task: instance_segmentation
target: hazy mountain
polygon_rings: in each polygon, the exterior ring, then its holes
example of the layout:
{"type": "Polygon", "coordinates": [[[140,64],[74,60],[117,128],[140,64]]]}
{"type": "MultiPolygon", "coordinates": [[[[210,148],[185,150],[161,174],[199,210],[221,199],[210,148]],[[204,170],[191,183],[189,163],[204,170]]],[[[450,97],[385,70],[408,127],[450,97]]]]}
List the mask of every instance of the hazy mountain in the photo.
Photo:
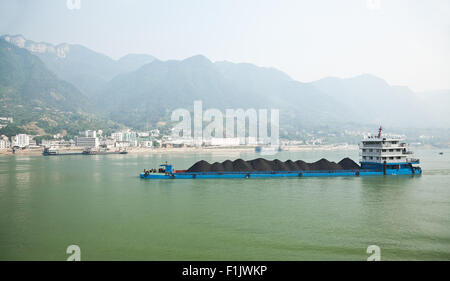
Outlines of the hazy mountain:
{"type": "MultiPolygon", "coordinates": [[[[279,109],[281,128],[295,133],[298,129],[319,126],[339,126],[353,124],[357,126],[362,124],[404,127],[450,127],[450,117],[447,109],[450,99],[449,91],[422,93],[415,93],[407,87],[390,85],[380,78],[367,74],[345,79],[330,77],[310,83],[302,83],[294,80],[284,73],[273,68],[265,68],[246,63],[214,62],[200,55],[181,60],[160,61],[149,55],[131,54],[115,60],[79,45],[38,43],[28,40],[19,35],[14,36],[4,35],[3,39],[38,56],[21,54],[36,62],[25,65],[15,62],[8,66],[23,69],[17,73],[24,73],[32,66],[39,65],[40,70],[44,64],[49,68],[42,72],[54,77],[40,81],[58,81],[67,88],[64,99],[41,97],[35,101],[43,100],[47,107],[58,101],[57,107],[61,110],[92,112],[91,108],[95,106],[103,114],[112,120],[137,128],[153,127],[159,121],[168,121],[171,113],[175,108],[186,108],[191,110],[195,100],[202,100],[204,108],[217,108],[223,111],[227,108],[279,109]],[[76,87],[57,79],[48,69],[54,72],[58,77],[71,83],[76,87]],[[75,87],[88,97],[83,96],[75,87]]],[[[24,83],[30,79],[17,74],[12,75],[5,71],[2,77],[3,83],[24,83]]],[[[36,93],[27,93],[23,87],[13,87],[17,93],[29,95],[36,93]]],[[[30,80],[29,84],[39,89],[39,82],[30,80]]],[[[4,94],[6,88],[2,88],[4,94]]]]}
{"type": "Polygon", "coordinates": [[[107,56],[91,50],[81,45],[65,44],[54,45],[43,42],[36,42],[28,40],[21,35],[2,35],[1,38],[21,48],[24,48],[36,55],[45,63],[47,67],[61,78],[73,84],[87,96],[90,97],[101,91],[105,84],[115,76],[119,74],[135,70],[141,66],[154,60],[154,57],[147,55],[141,55],[133,54],[125,56],[118,60],[113,60],[107,56]]]}
{"type": "Polygon", "coordinates": [[[436,119],[433,113],[433,109],[436,104],[430,100],[429,107],[425,106],[415,93],[407,87],[401,86],[391,86],[382,79],[372,75],[366,74],[346,79],[331,77],[325,78],[311,83],[324,93],[339,100],[344,104],[348,106],[355,117],[362,123],[382,124],[394,126],[413,127],[444,126],[450,119],[436,119]]]}
{"type": "Polygon", "coordinates": [[[119,75],[110,82],[102,93],[97,96],[97,102],[102,104],[103,110],[108,113],[110,118],[128,125],[134,125],[143,126],[148,123],[154,124],[158,121],[168,119],[172,110],[178,108],[184,108],[191,109],[195,100],[202,100],[205,108],[217,108],[221,110],[228,108],[280,109],[280,115],[281,123],[287,126],[295,121],[295,126],[300,125],[308,126],[322,122],[336,122],[343,119],[346,114],[345,107],[336,100],[324,95],[313,86],[293,80],[285,74],[272,68],[263,68],[248,64],[235,64],[227,62],[221,62],[213,63],[203,56],[196,56],[180,61],[162,61],[156,60],[131,73],[119,75]]]}
{"type": "Polygon", "coordinates": [[[390,85],[380,78],[367,74],[345,79],[331,77],[310,83],[302,83],[294,80],[284,73],[273,68],[265,68],[246,63],[212,62],[202,56],[195,56],[181,61],[155,61],[142,67],[136,71],[120,75],[113,79],[97,97],[97,103],[101,103],[103,108],[111,119],[133,126],[153,125],[159,120],[167,120],[171,111],[176,108],[191,108],[194,100],[202,100],[205,108],[218,108],[222,110],[226,108],[275,108],[280,110],[280,122],[284,128],[296,129],[321,125],[366,124],[405,127],[430,127],[449,126],[449,114],[443,115],[445,109],[441,104],[450,97],[444,93],[434,95],[425,102],[407,87],[390,85]],[[442,110],[434,110],[442,106],[442,110]]]}
{"type": "Polygon", "coordinates": [[[417,100],[419,101],[422,107],[427,109],[430,114],[431,118],[439,124],[441,124],[445,127],[450,127],[450,112],[449,108],[450,104],[450,89],[448,90],[441,90],[422,92],[418,92],[416,95],[417,100]]]}
{"type": "Polygon", "coordinates": [[[93,106],[83,94],[75,87],[69,83],[60,79],[48,69],[40,59],[26,50],[18,47],[3,40],[0,40],[0,97],[1,103],[0,116],[9,117],[13,117],[16,124],[26,126],[30,126],[34,129],[43,129],[48,133],[55,133],[64,130],[75,132],[79,129],[100,124],[98,119],[88,112],[92,112],[93,106]]]}
{"type": "Polygon", "coordinates": [[[7,103],[12,102],[37,106],[53,108],[70,111],[89,111],[89,104],[87,98],[73,86],[69,83],[60,79],[50,71],[46,67],[38,58],[27,51],[16,47],[0,39],[0,69],[1,73],[0,78],[0,83],[2,91],[2,102],[7,103]]]}
{"type": "Polygon", "coordinates": [[[119,73],[112,75],[114,76],[118,74],[123,73],[130,72],[136,70],[142,66],[151,62],[156,59],[153,56],[145,54],[129,54],[120,58],[116,63],[118,66],[119,73]]]}

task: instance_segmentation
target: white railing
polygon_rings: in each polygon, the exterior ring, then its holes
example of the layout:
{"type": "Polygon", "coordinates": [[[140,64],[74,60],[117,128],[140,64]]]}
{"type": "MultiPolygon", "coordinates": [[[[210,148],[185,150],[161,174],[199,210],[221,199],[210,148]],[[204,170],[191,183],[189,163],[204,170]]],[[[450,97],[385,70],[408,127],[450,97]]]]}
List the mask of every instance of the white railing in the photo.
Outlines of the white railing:
{"type": "Polygon", "coordinates": [[[386,162],[387,164],[392,163],[401,163],[416,162],[420,162],[420,160],[415,158],[411,158],[393,159],[384,159],[386,160],[378,159],[380,160],[372,159],[363,159],[361,156],[359,159],[360,162],[369,162],[378,163],[382,163],[386,162]]]}
{"type": "Polygon", "coordinates": [[[382,142],[375,144],[364,144],[360,143],[359,146],[361,148],[397,148],[406,148],[407,146],[407,144],[405,143],[396,144],[386,143],[380,143],[382,142]]]}

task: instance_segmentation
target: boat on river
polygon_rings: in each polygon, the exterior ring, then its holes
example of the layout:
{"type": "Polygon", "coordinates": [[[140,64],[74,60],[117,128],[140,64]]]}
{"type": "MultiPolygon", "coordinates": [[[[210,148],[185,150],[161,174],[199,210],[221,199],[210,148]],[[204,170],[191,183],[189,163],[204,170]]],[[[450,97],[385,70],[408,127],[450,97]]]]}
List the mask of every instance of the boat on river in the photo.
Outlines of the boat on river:
{"type": "Polygon", "coordinates": [[[54,156],[75,155],[97,155],[118,154],[125,154],[129,153],[125,150],[107,151],[109,150],[101,150],[89,148],[85,148],[83,151],[69,152],[60,152],[58,148],[52,147],[45,147],[43,153],[41,153],[45,156],[54,156]]]}
{"type": "Polygon", "coordinates": [[[345,158],[337,163],[322,159],[313,163],[309,163],[299,160],[294,162],[290,160],[283,162],[277,159],[272,161],[260,158],[248,161],[240,159],[233,161],[228,160],[221,163],[218,162],[210,164],[205,161],[199,161],[187,170],[175,170],[173,166],[167,163],[163,164],[157,169],[144,170],[139,176],[144,179],[190,179],[213,178],[260,178],[283,177],[324,177],[347,176],[373,176],[396,175],[422,175],[422,170],[418,165],[420,160],[412,157],[413,153],[409,150],[407,145],[401,137],[382,136],[382,128],[380,127],[378,135],[367,137],[361,141],[360,148],[360,166],[349,158],[345,158]]]}

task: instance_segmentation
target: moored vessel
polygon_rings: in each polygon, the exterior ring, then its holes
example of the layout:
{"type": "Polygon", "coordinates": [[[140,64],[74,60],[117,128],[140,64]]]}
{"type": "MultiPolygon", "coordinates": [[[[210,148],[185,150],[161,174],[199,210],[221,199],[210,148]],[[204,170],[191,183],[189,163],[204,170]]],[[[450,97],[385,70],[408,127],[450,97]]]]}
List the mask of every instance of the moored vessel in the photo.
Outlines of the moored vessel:
{"type": "Polygon", "coordinates": [[[119,150],[121,149],[114,151],[102,150],[87,148],[82,152],[82,154],[87,155],[98,155],[115,154],[126,154],[129,153],[125,150],[119,150]]]}
{"type": "Polygon", "coordinates": [[[95,155],[116,154],[125,154],[129,153],[125,150],[118,150],[114,151],[100,150],[88,148],[85,148],[81,153],[80,151],[74,152],[60,152],[58,148],[54,147],[45,147],[42,154],[45,156],[54,156],[75,155],[95,155]]]}
{"type": "Polygon", "coordinates": [[[45,147],[42,154],[45,156],[55,156],[72,155],[82,155],[82,152],[60,152],[58,148],[52,147],[45,147]]]}

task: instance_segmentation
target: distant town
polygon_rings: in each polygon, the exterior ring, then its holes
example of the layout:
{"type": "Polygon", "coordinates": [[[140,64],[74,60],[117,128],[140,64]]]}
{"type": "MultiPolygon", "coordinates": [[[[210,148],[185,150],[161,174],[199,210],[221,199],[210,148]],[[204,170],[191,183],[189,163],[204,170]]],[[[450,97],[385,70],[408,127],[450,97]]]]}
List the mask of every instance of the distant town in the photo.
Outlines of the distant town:
{"type": "MultiPolygon", "coordinates": [[[[171,132],[164,134],[158,129],[152,129],[144,131],[139,131],[130,129],[126,129],[106,134],[103,129],[81,131],[78,135],[70,139],[60,133],[53,135],[34,135],[22,133],[10,136],[0,135],[0,150],[6,152],[41,150],[45,148],[68,149],[90,149],[116,151],[124,150],[170,148],[204,147],[207,148],[240,148],[262,146],[265,144],[249,137],[243,138],[213,138],[203,139],[201,146],[190,138],[173,137],[171,132]]],[[[312,131],[304,131],[299,139],[288,139],[280,138],[280,147],[316,147],[321,146],[348,147],[357,145],[362,138],[371,134],[366,130],[344,130],[338,133],[318,130],[312,131]]],[[[417,146],[427,144],[434,140],[434,136],[420,135],[410,143],[417,146]]],[[[0,117],[0,129],[4,128],[15,122],[12,117],[0,117]]],[[[399,136],[406,137],[404,134],[399,136]]]]}
{"type": "MultiPolygon", "coordinates": [[[[132,148],[172,148],[195,147],[194,141],[190,138],[176,138],[166,135],[162,135],[158,129],[153,129],[145,132],[139,131],[126,130],[112,133],[106,136],[101,129],[99,130],[87,130],[82,132],[77,136],[67,141],[62,134],[55,134],[52,139],[41,139],[40,136],[36,136],[25,134],[18,134],[9,138],[4,135],[1,136],[0,145],[0,149],[38,149],[46,147],[69,148],[79,147],[80,148],[91,148],[113,150],[132,148]]],[[[247,138],[209,138],[202,142],[202,147],[228,147],[251,146],[262,145],[255,140],[247,138]]],[[[319,145],[323,143],[322,139],[311,136],[310,140],[306,142],[302,141],[284,140],[281,144],[286,146],[305,145],[319,145]]]]}

